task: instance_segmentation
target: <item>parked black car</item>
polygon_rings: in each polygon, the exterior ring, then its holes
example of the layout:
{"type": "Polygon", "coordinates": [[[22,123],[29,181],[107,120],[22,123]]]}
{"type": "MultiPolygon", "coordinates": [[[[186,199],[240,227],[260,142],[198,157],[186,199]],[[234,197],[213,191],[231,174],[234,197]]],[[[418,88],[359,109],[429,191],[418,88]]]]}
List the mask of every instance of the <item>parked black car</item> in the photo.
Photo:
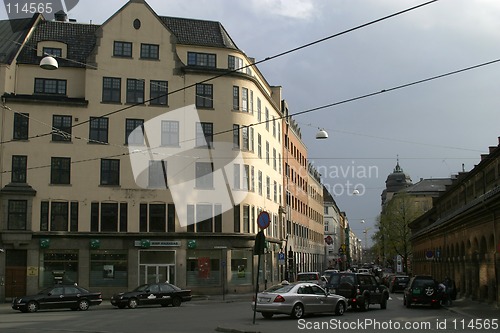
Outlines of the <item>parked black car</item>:
{"type": "Polygon", "coordinates": [[[438,282],[434,280],[432,276],[422,275],[418,275],[411,278],[408,284],[407,288],[405,288],[404,293],[403,303],[408,309],[414,304],[432,305],[430,306],[434,307],[439,307],[443,297],[443,292],[439,287],[438,282]]]}
{"type": "Polygon", "coordinates": [[[76,285],[63,285],[59,284],[41,291],[36,295],[24,296],[15,298],[12,302],[12,308],[15,310],[19,310],[22,312],[35,312],[41,309],[53,309],[68,308],[72,310],[88,310],[90,306],[101,304],[102,300],[101,292],[92,292],[76,285]]]}
{"type": "Polygon", "coordinates": [[[345,272],[341,272],[334,275],[329,283],[329,291],[332,293],[338,294],[348,299],[348,304],[353,308],[358,308],[362,310],[368,310],[370,304],[379,304],[382,309],[386,309],[389,296],[389,292],[386,286],[383,285],[378,282],[373,275],[369,274],[345,272]]]}
{"type": "Polygon", "coordinates": [[[389,283],[389,292],[394,293],[398,291],[404,291],[410,279],[409,276],[403,275],[396,275],[391,278],[391,279],[389,283]]]}
{"type": "Polygon", "coordinates": [[[190,301],[192,297],[191,290],[186,289],[182,289],[170,283],[154,283],[152,284],[146,284],[139,286],[132,291],[116,294],[111,297],[111,304],[121,309],[128,307],[132,309],[142,305],[157,305],[166,306],[171,305],[176,307],[181,305],[183,302],[190,301]]]}

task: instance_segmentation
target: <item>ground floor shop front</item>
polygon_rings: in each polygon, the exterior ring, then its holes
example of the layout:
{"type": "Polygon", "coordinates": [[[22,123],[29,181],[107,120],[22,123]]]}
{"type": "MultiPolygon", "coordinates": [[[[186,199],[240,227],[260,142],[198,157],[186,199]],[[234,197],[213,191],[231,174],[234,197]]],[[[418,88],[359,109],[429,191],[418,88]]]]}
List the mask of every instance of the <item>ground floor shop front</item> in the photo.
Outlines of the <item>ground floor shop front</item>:
{"type": "MultiPolygon", "coordinates": [[[[41,288],[60,282],[74,283],[103,293],[103,297],[108,297],[114,293],[132,289],[141,284],[155,282],[168,281],[181,287],[191,289],[194,294],[214,294],[244,292],[251,292],[256,279],[257,256],[253,255],[254,238],[250,235],[246,236],[220,237],[208,236],[167,238],[162,237],[140,238],[131,236],[85,237],[62,237],[55,235],[48,235],[43,237],[33,237],[29,240],[12,242],[5,241],[0,245],[3,250],[0,259],[0,301],[27,294],[37,293],[41,288]]],[[[278,261],[279,244],[269,243],[268,251],[261,259],[259,280],[264,284],[278,282],[282,277],[283,272],[278,261]]]]}

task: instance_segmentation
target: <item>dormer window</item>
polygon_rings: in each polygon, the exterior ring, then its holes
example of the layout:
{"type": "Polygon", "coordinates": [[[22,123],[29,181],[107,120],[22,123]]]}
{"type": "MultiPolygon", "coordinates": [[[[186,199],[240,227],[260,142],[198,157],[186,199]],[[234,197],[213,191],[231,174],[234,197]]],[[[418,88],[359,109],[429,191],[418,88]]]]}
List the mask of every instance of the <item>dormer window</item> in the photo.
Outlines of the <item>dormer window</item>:
{"type": "Polygon", "coordinates": [[[43,47],[43,54],[55,57],[62,57],[62,49],[60,48],[47,47],[43,47]]]}

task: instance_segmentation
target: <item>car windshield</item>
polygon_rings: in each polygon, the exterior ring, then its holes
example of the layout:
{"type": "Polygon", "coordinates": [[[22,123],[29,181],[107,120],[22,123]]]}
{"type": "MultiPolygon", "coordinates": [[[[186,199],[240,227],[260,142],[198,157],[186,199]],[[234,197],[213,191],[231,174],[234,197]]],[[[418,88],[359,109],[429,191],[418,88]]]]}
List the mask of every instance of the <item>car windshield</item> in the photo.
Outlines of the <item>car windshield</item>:
{"type": "Polygon", "coordinates": [[[430,286],[435,286],[435,284],[434,280],[429,279],[419,280],[416,279],[413,284],[413,288],[422,288],[430,286]]]}
{"type": "Polygon", "coordinates": [[[332,285],[338,285],[340,280],[340,275],[336,274],[333,274],[329,276],[329,284],[332,285]]]}
{"type": "Polygon", "coordinates": [[[286,293],[290,291],[293,287],[293,285],[287,284],[278,284],[280,285],[275,285],[265,290],[264,292],[273,293],[286,293]]]}
{"type": "Polygon", "coordinates": [[[49,287],[49,288],[44,289],[38,292],[38,294],[47,294],[53,290],[53,287],[49,287]]]}

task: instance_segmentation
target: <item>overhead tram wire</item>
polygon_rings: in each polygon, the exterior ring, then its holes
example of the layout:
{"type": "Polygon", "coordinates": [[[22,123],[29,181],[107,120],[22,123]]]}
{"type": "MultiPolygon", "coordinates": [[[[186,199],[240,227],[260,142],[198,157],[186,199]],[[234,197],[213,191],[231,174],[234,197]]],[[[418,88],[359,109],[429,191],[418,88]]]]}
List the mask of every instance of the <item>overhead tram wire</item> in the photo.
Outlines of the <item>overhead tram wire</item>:
{"type": "MultiPolygon", "coordinates": [[[[276,120],[282,119],[313,112],[336,106],[378,95],[405,88],[415,85],[457,74],[479,68],[500,62],[500,58],[494,60],[471,66],[442,74],[400,85],[355,97],[312,108],[294,113],[287,116],[282,116],[274,119],[276,120]]],[[[250,127],[266,123],[272,121],[272,119],[270,119],[248,125],[247,127],[250,127]]],[[[213,136],[231,132],[234,130],[232,129],[213,133],[213,136]]],[[[151,147],[147,149],[159,149],[162,147],[151,147]]],[[[125,153],[119,156],[131,155],[129,153],[125,153]]],[[[184,140],[183,142],[191,141],[196,139],[184,140]]],[[[94,158],[95,161],[105,157],[94,158]]],[[[4,171],[1,173],[9,172],[11,171],[4,171]]],[[[86,161],[92,160],[90,159],[86,161]]]]}
{"type": "MultiPolygon", "coordinates": [[[[198,84],[205,83],[240,71],[283,56],[306,48],[326,41],[354,31],[358,30],[394,17],[414,10],[439,1],[440,0],[432,0],[426,2],[374,20],[368,22],[332,35],[320,39],[280,53],[232,70],[225,71],[222,73],[201,81],[192,84],[169,92],[166,94],[146,100],[141,103],[135,103],[94,118],[101,118],[110,116],[130,109],[138,106],[142,106],[148,102],[183,91],[196,86],[198,84]]],[[[72,128],[88,123],[90,119],[72,125],[72,128]]],[[[27,139],[41,137],[52,134],[52,132],[43,134],[32,137],[27,139]]],[[[11,140],[0,143],[7,143],[13,141],[11,140]]],[[[82,63],[84,65],[88,64],[82,63]]]]}

